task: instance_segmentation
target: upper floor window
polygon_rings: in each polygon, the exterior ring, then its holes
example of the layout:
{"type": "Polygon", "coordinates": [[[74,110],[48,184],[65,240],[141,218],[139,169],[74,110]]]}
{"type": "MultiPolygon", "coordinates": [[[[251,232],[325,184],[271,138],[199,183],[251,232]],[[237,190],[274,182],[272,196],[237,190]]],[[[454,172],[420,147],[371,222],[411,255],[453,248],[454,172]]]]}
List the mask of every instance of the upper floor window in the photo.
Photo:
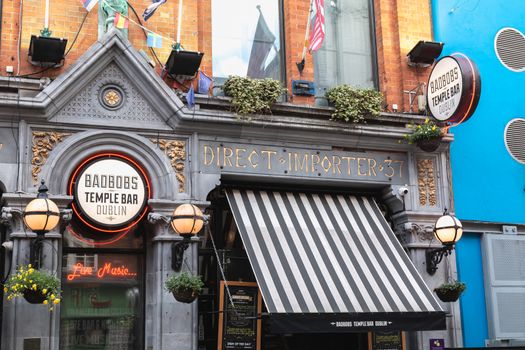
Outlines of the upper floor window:
{"type": "Polygon", "coordinates": [[[374,21],[372,13],[372,0],[325,0],[325,38],[321,49],[314,53],[315,77],[318,95],[324,95],[326,89],[343,84],[347,84],[362,88],[377,88],[377,73],[373,29],[374,21]]]}
{"type": "Polygon", "coordinates": [[[213,74],[215,78],[225,78],[231,75],[247,76],[253,78],[273,78],[278,80],[282,79],[281,47],[282,43],[281,34],[281,13],[279,0],[212,0],[212,56],[213,74]]]}

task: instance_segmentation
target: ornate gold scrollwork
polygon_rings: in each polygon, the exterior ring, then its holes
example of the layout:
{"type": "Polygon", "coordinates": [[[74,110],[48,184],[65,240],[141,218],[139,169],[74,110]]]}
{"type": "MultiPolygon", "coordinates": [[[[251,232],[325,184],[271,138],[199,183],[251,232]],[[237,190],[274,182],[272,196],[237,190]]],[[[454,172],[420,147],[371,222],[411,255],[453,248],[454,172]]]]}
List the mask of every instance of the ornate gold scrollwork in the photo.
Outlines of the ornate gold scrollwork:
{"type": "Polygon", "coordinates": [[[70,133],[49,132],[37,131],[32,131],[32,151],[33,155],[31,160],[32,168],[32,175],[33,183],[38,183],[38,176],[50,153],[57,144],[61,142],[66,138],[72,134],[70,133]]]}
{"type": "Polygon", "coordinates": [[[184,173],[186,156],[185,143],[184,141],[171,140],[161,139],[150,139],[153,143],[157,144],[160,149],[169,157],[171,165],[175,171],[177,180],[179,184],[179,193],[185,192],[185,187],[186,181],[184,173]]]}
{"type": "Polygon", "coordinates": [[[417,163],[418,175],[418,183],[419,199],[420,205],[437,206],[436,182],[434,168],[434,162],[430,159],[419,159],[417,163]]]}

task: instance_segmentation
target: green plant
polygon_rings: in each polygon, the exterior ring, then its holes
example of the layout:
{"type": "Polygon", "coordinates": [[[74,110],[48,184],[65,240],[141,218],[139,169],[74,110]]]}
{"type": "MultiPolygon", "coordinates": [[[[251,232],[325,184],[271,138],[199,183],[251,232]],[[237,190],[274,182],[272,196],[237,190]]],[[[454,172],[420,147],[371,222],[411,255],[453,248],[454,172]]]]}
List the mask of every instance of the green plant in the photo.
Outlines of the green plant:
{"type": "Polygon", "coordinates": [[[442,131],[440,127],[439,127],[433,122],[426,118],[424,124],[409,124],[407,127],[413,131],[409,134],[407,134],[404,136],[410,145],[411,144],[416,143],[421,140],[425,140],[437,138],[442,138],[442,131]]]}
{"type": "Polygon", "coordinates": [[[60,303],[60,282],[58,278],[45,271],[34,269],[31,264],[19,267],[15,274],[11,275],[4,285],[4,292],[6,295],[8,300],[24,295],[24,292],[31,291],[41,293],[45,299],[42,304],[50,305],[50,310],[52,310],[54,305],[60,303]]]}
{"type": "Polygon", "coordinates": [[[280,82],[271,78],[263,79],[253,79],[245,77],[233,76],[229,76],[223,85],[223,89],[226,95],[232,97],[232,107],[238,115],[243,116],[260,113],[270,112],[271,105],[276,102],[281,94],[287,89],[283,89],[280,82]]]}
{"type": "Polygon", "coordinates": [[[466,285],[464,282],[456,281],[452,281],[454,282],[449,282],[441,284],[440,286],[435,289],[441,289],[439,290],[446,291],[462,292],[466,289],[466,285]]]}
{"type": "Polygon", "coordinates": [[[362,89],[354,88],[348,85],[341,85],[328,90],[325,95],[329,103],[335,107],[335,111],[330,118],[333,120],[338,120],[355,123],[364,122],[367,117],[377,117],[380,115],[381,107],[383,100],[383,95],[378,91],[371,89],[362,89]]]}
{"type": "Polygon", "coordinates": [[[204,285],[202,281],[200,276],[193,276],[185,272],[183,272],[178,275],[173,275],[168,278],[165,283],[165,288],[170,292],[178,291],[183,290],[194,290],[197,294],[201,292],[204,285]]]}

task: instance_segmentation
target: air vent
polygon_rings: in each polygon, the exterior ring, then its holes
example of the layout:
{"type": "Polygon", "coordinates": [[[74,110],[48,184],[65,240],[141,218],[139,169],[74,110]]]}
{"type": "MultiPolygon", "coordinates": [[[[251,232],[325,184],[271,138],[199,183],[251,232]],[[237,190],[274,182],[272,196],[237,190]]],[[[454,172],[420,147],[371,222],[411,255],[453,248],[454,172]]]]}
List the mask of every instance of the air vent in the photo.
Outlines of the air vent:
{"type": "Polygon", "coordinates": [[[503,28],[496,34],[494,44],[495,49],[497,56],[503,65],[510,70],[517,72],[525,71],[525,35],[518,30],[513,28],[503,28]]]}
{"type": "Polygon", "coordinates": [[[504,132],[505,144],[509,153],[514,159],[520,163],[525,164],[525,119],[521,118],[517,118],[510,121],[507,125],[504,132]]]}

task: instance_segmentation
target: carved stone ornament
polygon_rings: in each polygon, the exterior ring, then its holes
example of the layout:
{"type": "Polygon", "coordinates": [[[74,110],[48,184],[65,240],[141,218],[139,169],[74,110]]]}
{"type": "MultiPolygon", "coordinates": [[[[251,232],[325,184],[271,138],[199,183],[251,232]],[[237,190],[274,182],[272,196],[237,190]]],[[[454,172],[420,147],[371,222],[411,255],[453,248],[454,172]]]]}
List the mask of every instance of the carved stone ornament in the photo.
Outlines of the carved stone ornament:
{"type": "Polygon", "coordinates": [[[169,157],[171,165],[176,172],[176,176],[179,186],[179,193],[185,192],[185,187],[186,181],[184,173],[186,156],[185,143],[184,141],[171,140],[161,139],[150,139],[153,143],[157,144],[160,149],[169,157]]]}
{"type": "Polygon", "coordinates": [[[436,183],[434,167],[434,162],[430,159],[420,159],[417,161],[418,181],[419,201],[421,206],[436,206],[437,204],[436,183]]]}
{"type": "Polygon", "coordinates": [[[422,242],[427,241],[432,241],[434,238],[434,226],[432,225],[427,224],[427,225],[411,223],[407,223],[405,227],[406,232],[411,234],[414,238],[417,236],[418,240],[422,242]]]}
{"type": "Polygon", "coordinates": [[[41,170],[41,168],[47,160],[49,154],[57,144],[61,142],[66,138],[72,134],[70,133],[48,132],[36,131],[32,131],[32,157],[31,161],[32,167],[32,175],[33,183],[38,183],[38,176],[41,170]]]}

